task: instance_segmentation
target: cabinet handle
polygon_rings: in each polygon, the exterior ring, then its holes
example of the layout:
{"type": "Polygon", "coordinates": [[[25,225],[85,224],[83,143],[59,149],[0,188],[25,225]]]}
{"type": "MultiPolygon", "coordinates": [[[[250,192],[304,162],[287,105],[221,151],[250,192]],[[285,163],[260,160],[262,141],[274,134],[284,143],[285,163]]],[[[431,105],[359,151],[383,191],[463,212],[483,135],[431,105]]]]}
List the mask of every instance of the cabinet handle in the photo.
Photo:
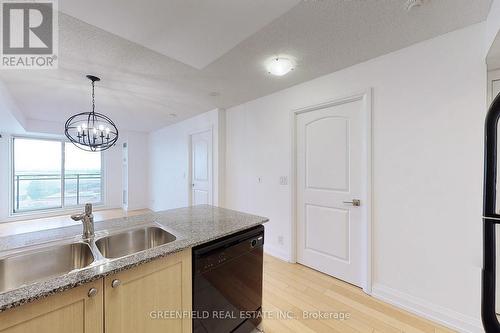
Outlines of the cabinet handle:
{"type": "Polygon", "coordinates": [[[88,297],[90,298],[96,296],[98,292],[99,291],[95,288],[90,288],[92,289],[89,289],[88,293],[88,297]]]}
{"type": "Polygon", "coordinates": [[[119,280],[118,279],[114,279],[111,284],[112,288],[116,288],[121,285],[122,282],[119,280]]]}

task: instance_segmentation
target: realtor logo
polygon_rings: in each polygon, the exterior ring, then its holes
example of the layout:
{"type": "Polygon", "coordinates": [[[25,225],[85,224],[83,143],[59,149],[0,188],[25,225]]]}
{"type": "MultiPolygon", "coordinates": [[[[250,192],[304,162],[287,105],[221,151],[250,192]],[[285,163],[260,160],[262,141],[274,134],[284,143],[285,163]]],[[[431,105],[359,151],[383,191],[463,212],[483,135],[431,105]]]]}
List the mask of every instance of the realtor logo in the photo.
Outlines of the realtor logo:
{"type": "Polygon", "coordinates": [[[2,39],[1,61],[0,68],[5,69],[42,69],[57,68],[57,13],[56,2],[51,0],[40,2],[18,0],[16,1],[2,1],[1,5],[2,31],[1,35],[2,39]]]}

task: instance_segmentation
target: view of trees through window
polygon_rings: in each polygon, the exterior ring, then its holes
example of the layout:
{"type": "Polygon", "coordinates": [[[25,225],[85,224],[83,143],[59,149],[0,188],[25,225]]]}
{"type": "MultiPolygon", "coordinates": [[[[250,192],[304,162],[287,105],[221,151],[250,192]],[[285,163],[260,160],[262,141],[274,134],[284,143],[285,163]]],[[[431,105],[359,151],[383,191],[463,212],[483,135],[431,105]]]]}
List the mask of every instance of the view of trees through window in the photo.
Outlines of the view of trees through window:
{"type": "Polygon", "coordinates": [[[13,213],[60,208],[82,205],[86,203],[102,203],[102,178],[101,153],[92,153],[81,150],[70,143],[61,141],[25,138],[13,138],[13,213]]]}

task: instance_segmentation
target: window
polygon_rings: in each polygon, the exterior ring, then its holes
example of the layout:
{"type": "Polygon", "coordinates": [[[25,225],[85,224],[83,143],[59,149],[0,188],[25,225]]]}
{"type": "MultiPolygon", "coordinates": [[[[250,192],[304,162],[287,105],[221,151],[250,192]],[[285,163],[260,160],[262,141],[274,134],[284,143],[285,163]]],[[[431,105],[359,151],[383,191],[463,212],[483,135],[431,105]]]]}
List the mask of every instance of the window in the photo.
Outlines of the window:
{"type": "Polygon", "coordinates": [[[69,142],[53,140],[14,137],[13,142],[13,182],[12,186],[13,192],[13,213],[18,213],[74,207],[89,203],[99,204],[103,202],[102,186],[103,182],[102,171],[102,153],[92,153],[81,150],[69,142]]]}

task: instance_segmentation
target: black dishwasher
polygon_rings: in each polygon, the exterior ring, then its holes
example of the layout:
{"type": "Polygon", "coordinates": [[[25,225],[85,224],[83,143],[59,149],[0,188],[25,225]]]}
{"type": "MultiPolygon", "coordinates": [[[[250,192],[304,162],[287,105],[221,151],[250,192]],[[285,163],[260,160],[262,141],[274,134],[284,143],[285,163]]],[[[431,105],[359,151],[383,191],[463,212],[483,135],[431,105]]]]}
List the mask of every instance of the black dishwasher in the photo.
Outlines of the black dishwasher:
{"type": "Polygon", "coordinates": [[[263,261],[264,227],[260,225],[251,229],[195,247],[192,252],[193,258],[193,333],[228,333],[233,332],[238,333],[251,332],[261,321],[262,291],[263,261]]]}

